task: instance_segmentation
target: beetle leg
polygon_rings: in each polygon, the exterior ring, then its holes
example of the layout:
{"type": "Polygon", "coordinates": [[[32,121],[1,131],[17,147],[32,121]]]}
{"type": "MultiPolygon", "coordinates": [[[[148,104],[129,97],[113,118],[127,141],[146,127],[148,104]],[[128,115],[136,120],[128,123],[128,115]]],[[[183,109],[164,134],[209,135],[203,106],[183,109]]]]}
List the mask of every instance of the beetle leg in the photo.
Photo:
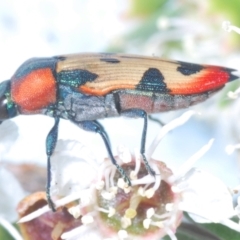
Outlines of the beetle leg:
{"type": "Polygon", "coordinates": [[[97,122],[100,127],[101,125],[101,127],[103,131],[104,133],[105,131],[105,135],[109,144],[110,148],[111,146],[111,142],[109,136],[104,127],[99,121],[95,121],[97,122]]]}
{"type": "Polygon", "coordinates": [[[154,115],[149,115],[148,118],[152,121],[156,122],[157,123],[162,127],[165,125],[167,125],[159,119],[153,116],[154,115]]]}
{"type": "Polygon", "coordinates": [[[109,157],[111,160],[112,164],[116,167],[118,171],[121,175],[126,183],[130,186],[131,186],[131,182],[122,167],[119,166],[114,157],[111,149],[109,140],[108,136],[106,132],[100,123],[96,121],[83,121],[79,122],[72,119],[71,121],[84,130],[92,132],[99,133],[102,138],[106,147],[109,157]]]}
{"type": "Polygon", "coordinates": [[[155,172],[150,166],[146,158],[145,153],[145,145],[146,141],[147,125],[148,116],[147,114],[144,110],[140,109],[130,109],[122,111],[121,111],[120,115],[127,117],[134,118],[143,118],[144,122],[142,134],[141,141],[140,153],[141,153],[143,161],[147,170],[150,175],[155,176],[155,172]]]}
{"type": "Polygon", "coordinates": [[[50,131],[46,139],[46,145],[47,163],[47,179],[46,194],[49,207],[53,210],[51,211],[56,211],[53,201],[51,198],[50,193],[50,187],[52,178],[51,169],[51,155],[52,155],[56,145],[58,136],[59,117],[55,117],[54,119],[55,121],[54,125],[50,131]]]}

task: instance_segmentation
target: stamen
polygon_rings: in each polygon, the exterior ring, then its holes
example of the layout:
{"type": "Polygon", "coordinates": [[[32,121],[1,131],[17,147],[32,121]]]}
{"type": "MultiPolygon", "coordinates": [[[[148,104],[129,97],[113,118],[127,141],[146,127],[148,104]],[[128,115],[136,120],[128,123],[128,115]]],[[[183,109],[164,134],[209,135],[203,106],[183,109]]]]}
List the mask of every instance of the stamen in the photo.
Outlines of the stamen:
{"type": "Polygon", "coordinates": [[[80,206],[74,206],[70,208],[69,207],[68,211],[75,219],[79,218],[82,214],[80,206]]]}
{"type": "Polygon", "coordinates": [[[132,181],[132,185],[134,186],[144,184],[150,184],[154,182],[155,181],[154,177],[148,174],[149,175],[147,175],[143,177],[132,181]]]}
{"type": "Polygon", "coordinates": [[[154,164],[152,164],[152,167],[156,174],[155,177],[155,182],[153,187],[152,187],[155,191],[160,187],[161,181],[161,175],[158,167],[154,164]]]}
{"type": "Polygon", "coordinates": [[[118,187],[124,190],[125,193],[129,193],[131,191],[131,187],[129,186],[128,185],[124,180],[123,178],[119,178],[117,184],[118,187]]]}
{"type": "Polygon", "coordinates": [[[189,189],[190,186],[189,185],[188,179],[192,177],[194,174],[198,173],[199,170],[195,168],[191,168],[188,172],[185,173],[185,175],[177,179],[174,183],[174,185],[172,185],[171,190],[176,193],[180,193],[189,189]]]}
{"type": "MultiPolygon", "coordinates": [[[[138,195],[143,196],[141,197],[146,197],[146,190],[147,188],[151,183],[152,182],[148,183],[143,187],[142,186],[138,188],[138,192],[137,190],[138,195]]],[[[149,175],[149,174],[147,175],[142,178],[137,180],[137,184],[139,181],[139,184],[144,184],[147,182],[145,181],[144,180],[150,177],[151,178],[153,177],[149,175]],[[144,181],[144,183],[141,183],[141,181],[144,181]]],[[[135,185],[137,185],[136,183],[135,185]]]]}
{"type": "Polygon", "coordinates": [[[147,218],[151,218],[155,213],[155,212],[154,208],[149,208],[146,212],[147,218]]]}
{"type": "Polygon", "coordinates": [[[115,176],[117,169],[113,166],[111,166],[110,178],[109,176],[110,180],[109,178],[110,184],[110,186],[113,187],[115,186],[114,176],[115,176]]]}
{"type": "MultiPolygon", "coordinates": [[[[155,213],[154,216],[155,217],[159,219],[165,219],[171,217],[171,213],[169,212],[165,213],[160,215],[155,213]]],[[[174,208],[172,207],[171,207],[172,209],[174,208]]]]}
{"type": "Polygon", "coordinates": [[[131,179],[133,180],[137,179],[137,175],[141,167],[141,157],[142,159],[140,152],[139,154],[139,150],[136,149],[134,150],[135,154],[135,167],[134,171],[131,171],[130,176],[131,179]]]}
{"type": "MultiPolygon", "coordinates": [[[[58,200],[55,203],[56,208],[67,205],[67,204],[76,200],[81,199],[81,204],[83,202],[88,205],[89,203],[90,202],[85,199],[91,199],[90,197],[92,194],[92,190],[93,189],[90,188],[86,189],[76,193],[76,192],[58,200]],[[83,198],[84,201],[82,201],[83,198]]],[[[42,215],[43,214],[51,210],[48,205],[45,206],[25,216],[18,221],[20,223],[27,222],[42,215]]]]}
{"type": "Polygon", "coordinates": [[[150,188],[145,191],[145,195],[148,199],[152,198],[155,192],[156,191],[152,188],[150,188]]]}
{"type": "Polygon", "coordinates": [[[167,203],[165,206],[166,211],[170,212],[173,211],[174,208],[174,204],[172,203],[167,203]]]}
{"type": "Polygon", "coordinates": [[[175,182],[175,181],[183,176],[189,171],[190,171],[193,166],[196,162],[198,160],[209,150],[212,145],[214,141],[214,139],[212,139],[196,153],[187,160],[180,168],[177,174],[175,174],[168,179],[171,183],[175,182]]]}
{"type": "Polygon", "coordinates": [[[50,209],[48,205],[47,205],[43,207],[21,218],[18,222],[18,223],[22,223],[30,221],[40,216],[49,211],[50,211],[50,209]]]}
{"type": "Polygon", "coordinates": [[[102,174],[103,174],[105,181],[106,190],[108,190],[111,184],[111,186],[115,185],[112,183],[114,182],[113,179],[114,174],[112,175],[111,176],[112,171],[114,171],[112,167],[112,165],[108,164],[108,166],[107,166],[104,164],[106,167],[106,168],[101,169],[99,176],[103,177],[102,176],[102,174]]]}
{"type": "Polygon", "coordinates": [[[102,190],[104,188],[105,184],[106,183],[102,180],[100,181],[99,181],[95,184],[95,188],[98,190],[102,190]]]}
{"type": "Polygon", "coordinates": [[[89,215],[84,215],[81,219],[83,224],[85,225],[90,224],[94,222],[94,220],[93,216],[89,215]]]}
{"type": "Polygon", "coordinates": [[[226,153],[230,155],[231,154],[237,149],[240,149],[240,144],[236,144],[234,145],[228,145],[225,149],[226,153]]]}
{"type": "Polygon", "coordinates": [[[225,31],[229,32],[234,31],[239,34],[240,34],[240,28],[237,27],[233,25],[232,26],[230,21],[225,21],[222,23],[222,27],[225,31]]]}
{"type": "Polygon", "coordinates": [[[137,192],[140,196],[145,197],[145,191],[143,187],[139,187],[137,192]]]}
{"type": "Polygon", "coordinates": [[[171,189],[174,193],[180,193],[187,189],[189,186],[188,182],[186,181],[181,181],[183,182],[179,182],[178,184],[172,186],[171,189]]]}
{"type": "Polygon", "coordinates": [[[93,196],[88,194],[84,195],[82,195],[80,199],[80,201],[81,207],[90,205],[93,201],[93,196]]]}
{"type": "Polygon", "coordinates": [[[115,198],[115,193],[107,191],[103,191],[102,190],[101,195],[105,200],[113,200],[111,199],[115,198]]]}
{"type": "Polygon", "coordinates": [[[165,135],[170,131],[175,128],[185,123],[192,115],[196,114],[196,112],[190,110],[186,112],[179,117],[173,120],[169,123],[167,125],[163,126],[157,137],[154,140],[150,146],[146,154],[147,159],[151,159],[150,158],[155,150],[157,146],[165,135]]]}
{"type": "Polygon", "coordinates": [[[126,230],[119,230],[118,233],[118,237],[121,239],[119,240],[126,239],[128,238],[128,234],[126,230]]]}
{"type": "Polygon", "coordinates": [[[237,99],[240,92],[240,88],[236,89],[233,93],[233,91],[229,91],[227,94],[227,96],[231,99],[237,99]]]}
{"type": "Polygon", "coordinates": [[[164,227],[164,228],[166,232],[170,238],[172,240],[177,240],[176,236],[175,235],[171,229],[169,227],[165,226],[164,227]]]}
{"type": "Polygon", "coordinates": [[[109,192],[113,193],[115,196],[117,194],[118,188],[116,187],[111,187],[109,190],[109,192]]]}
{"type": "Polygon", "coordinates": [[[143,224],[143,225],[145,229],[149,229],[150,225],[155,226],[159,228],[163,228],[164,226],[162,221],[153,221],[152,219],[146,218],[148,219],[144,219],[143,224]]]}
{"type": "Polygon", "coordinates": [[[162,221],[151,221],[151,223],[150,224],[154,226],[156,226],[160,228],[163,228],[164,226],[162,221]]]}
{"type": "Polygon", "coordinates": [[[115,215],[116,211],[117,210],[111,207],[110,206],[108,210],[103,208],[98,207],[95,209],[101,212],[108,213],[108,216],[109,218],[115,215]]]}
{"type": "Polygon", "coordinates": [[[150,225],[152,221],[152,219],[146,218],[145,220],[144,218],[143,225],[143,226],[145,229],[149,229],[150,225]]]}
{"type": "Polygon", "coordinates": [[[124,215],[121,219],[121,224],[122,228],[126,229],[127,228],[130,226],[131,226],[132,222],[130,218],[128,218],[125,216],[124,215]]]}
{"type": "Polygon", "coordinates": [[[132,180],[136,180],[137,179],[137,175],[135,171],[131,171],[130,174],[130,179],[132,180]]]}
{"type": "Polygon", "coordinates": [[[122,160],[123,163],[130,163],[132,161],[132,157],[130,152],[129,149],[122,145],[119,145],[117,149],[118,153],[118,157],[122,160]]]}

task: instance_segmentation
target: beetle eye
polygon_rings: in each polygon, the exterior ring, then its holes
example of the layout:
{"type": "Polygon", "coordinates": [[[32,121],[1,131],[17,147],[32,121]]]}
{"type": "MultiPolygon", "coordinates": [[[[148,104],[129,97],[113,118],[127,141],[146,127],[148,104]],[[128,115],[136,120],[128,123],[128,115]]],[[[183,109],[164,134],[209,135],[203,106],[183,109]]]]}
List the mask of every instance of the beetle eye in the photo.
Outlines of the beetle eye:
{"type": "Polygon", "coordinates": [[[8,93],[10,88],[10,81],[8,80],[9,81],[5,81],[1,83],[0,84],[0,120],[4,120],[9,118],[9,114],[7,108],[8,101],[7,100],[6,93],[8,93]]]}

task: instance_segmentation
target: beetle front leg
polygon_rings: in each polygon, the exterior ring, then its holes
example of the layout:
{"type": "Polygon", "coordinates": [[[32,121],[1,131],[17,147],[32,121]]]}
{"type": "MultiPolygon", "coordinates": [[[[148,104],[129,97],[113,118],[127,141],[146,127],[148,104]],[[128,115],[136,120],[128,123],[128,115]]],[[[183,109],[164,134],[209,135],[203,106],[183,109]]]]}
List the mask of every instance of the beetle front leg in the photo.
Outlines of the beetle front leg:
{"type": "Polygon", "coordinates": [[[143,130],[142,132],[141,143],[140,152],[142,156],[143,161],[147,170],[150,175],[155,176],[155,172],[150,166],[146,158],[145,153],[146,134],[147,132],[147,114],[144,110],[140,109],[127,109],[129,110],[125,110],[120,113],[123,116],[133,118],[143,118],[144,122],[143,130]]]}
{"type": "Polygon", "coordinates": [[[55,122],[54,125],[50,131],[46,139],[46,145],[47,163],[47,179],[46,194],[49,207],[53,210],[51,211],[56,211],[53,201],[51,198],[50,193],[51,182],[52,178],[51,167],[51,159],[50,159],[52,155],[56,145],[58,136],[59,116],[54,118],[55,122]]]}
{"type": "Polygon", "coordinates": [[[114,157],[111,149],[110,144],[107,133],[105,131],[101,124],[98,123],[100,122],[94,121],[83,121],[79,122],[74,120],[71,120],[71,121],[84,130],[97,133],[101,136],[103,140],[105,145],[110,159],[112,163],[117,169],[118,171],[121,175],[126,183],[130,186],[131,186],[131,182],[122,167],[119,166],[114,157]]]}

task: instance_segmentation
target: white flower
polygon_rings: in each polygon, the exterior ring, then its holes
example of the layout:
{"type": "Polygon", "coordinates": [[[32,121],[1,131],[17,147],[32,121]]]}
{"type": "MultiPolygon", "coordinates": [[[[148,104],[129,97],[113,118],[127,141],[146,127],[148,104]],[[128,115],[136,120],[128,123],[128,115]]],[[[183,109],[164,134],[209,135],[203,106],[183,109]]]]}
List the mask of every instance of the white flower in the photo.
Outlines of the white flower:
{"type": "Polygon", "coordinates": [[[222,24],[222,28],[226,31],[228,32],[235,31],[236,33],[240,34],[240,28],[233,25],[232,25],[230,21],[224,21],[222,24]]]}
{"type": "MultiPolygon", "coordinates": [[[[147,239],[156,236],[160,237],[168,234],[172,240],[176,240],[175,232],[181,221],[182,211],[187,211],[196,222],[204,223],[209,222],[221,223],[240,232],[240,226],[228,219],[238,213],[233,207],[231,194],[227,187],[217,178],[199,169],[193,168],[194,163],[211,147],[213,140],[203,147],[179,168],[175,174],[162,162],[151,159],[152,154],[164,135],[171,130],[187,121],[194,114],[191,110],[162,128],[157,138],[153,142],[147,153],[150,165],[157,174],[155,178],[147,174],[138,153],[132,155],[130,160],[125,148],[120,148],[118,162],[124,169],[129,176],[133,176],[131,187],[127,186],[108,158],[99,165],[96,165],[90,152],[77,142],[67,141],[61,141],[53,158],[53,174],[52,189],[54,194],[61,198],[55,202],[58,212],[53,214],[47,206],[41,208],[31,200],[27,199],[21,203],[21,222],[22,228],[33,228],[32,221],[51,222],[54,228],[49,232],[68,240],[82,239],[87,236],[99,236],[94,239],[123,239],[127,238],[136,239],[147,239]],[[61,226],[54,224],[55,219],[59,219],[59,215],[65,224],[61,226]],[[28,214],[26,209],[31,208],[37,211],[28,214]],[[82,161],[76,162],[78,156],[82,161]],[[60,206],[65,206],[62,210],[60,206]],[[68,219],[67,224],[64,219],[68,219]]],[[[39,202],[42,197],[34,201],[39,202]]]]}

